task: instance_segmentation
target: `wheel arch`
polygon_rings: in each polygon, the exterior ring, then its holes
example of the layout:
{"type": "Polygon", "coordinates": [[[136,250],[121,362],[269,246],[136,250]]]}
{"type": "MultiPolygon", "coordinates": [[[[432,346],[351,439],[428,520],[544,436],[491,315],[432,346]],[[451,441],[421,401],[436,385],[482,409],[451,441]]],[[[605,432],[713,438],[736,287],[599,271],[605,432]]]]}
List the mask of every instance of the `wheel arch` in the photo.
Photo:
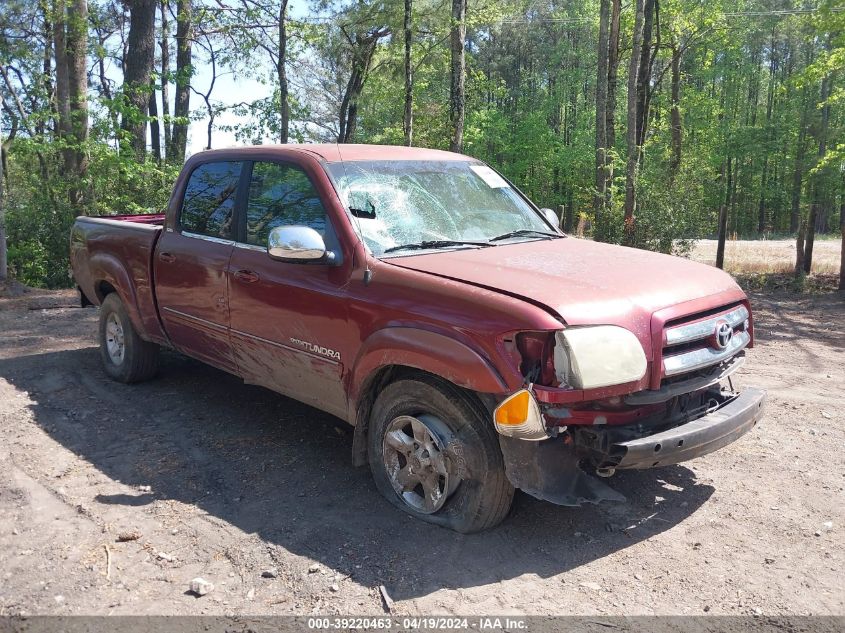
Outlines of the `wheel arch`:
{"type": "Polygon", "coordinates": [[[95,304],[100,305],[109,294],[116,293],[123,304],[137,334],[144,340],[161,344],[167,344],[167,339],[159,321],[149,269],[137,270],[111,253],[93,253],[89,262],[91,273],[88,283],[84,286],[80,286],[83,293],[95,304]]]}
{"type": "Polygon", "coordinates": [[[122,262],[111,254],[93,254],[90,262],[92,271],[96,271],[93,276],[93,293],[98,304],[102,303],[109,294],[116,293],[119,297],[125,308],[134,328],[142,338],[147,339],[147,332],[139,312],[137,290],[131,276],[122,262]]]}

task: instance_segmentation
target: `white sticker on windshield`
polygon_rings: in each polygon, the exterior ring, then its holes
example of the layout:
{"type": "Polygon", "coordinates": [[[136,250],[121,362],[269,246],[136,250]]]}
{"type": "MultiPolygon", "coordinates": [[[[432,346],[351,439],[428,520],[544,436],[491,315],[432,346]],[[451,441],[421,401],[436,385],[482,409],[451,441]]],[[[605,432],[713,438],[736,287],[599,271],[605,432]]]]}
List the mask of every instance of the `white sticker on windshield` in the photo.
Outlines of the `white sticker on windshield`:
{"type": "Polygon", "coordinates": [[[490,188],[508,188],[509,186],[505,180],[491,168],[485,165],[471,165],[470,169],[478,175],[490,188]]]}

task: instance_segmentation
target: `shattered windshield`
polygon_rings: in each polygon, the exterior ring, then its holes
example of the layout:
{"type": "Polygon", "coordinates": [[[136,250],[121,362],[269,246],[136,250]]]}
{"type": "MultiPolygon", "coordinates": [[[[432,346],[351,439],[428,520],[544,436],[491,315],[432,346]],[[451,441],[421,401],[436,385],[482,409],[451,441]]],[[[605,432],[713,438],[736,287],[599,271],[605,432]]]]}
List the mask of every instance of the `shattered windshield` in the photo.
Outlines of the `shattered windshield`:
{"type": "Polygon", "coordinates": [[[407,255],[414,251],[453,247],[477,248],[516,240],[547,239],[559,236],[522,197],[495,171],[483,164],[469,161],[391,161],[354,161],[330,163],[326,166],[337,187],[341,200],[353,216],[353,224],[361,233],[366,246],[377,256],[407,255]]]}

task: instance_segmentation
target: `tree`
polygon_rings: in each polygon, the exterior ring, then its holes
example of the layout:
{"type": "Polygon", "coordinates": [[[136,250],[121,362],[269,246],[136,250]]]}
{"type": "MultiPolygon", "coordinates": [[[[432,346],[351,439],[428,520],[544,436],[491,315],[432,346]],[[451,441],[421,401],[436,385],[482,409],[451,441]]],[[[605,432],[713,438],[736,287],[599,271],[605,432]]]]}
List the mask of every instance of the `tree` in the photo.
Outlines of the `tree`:
{"type": "Polygon", "coordinates": [[[192,12],[192,0],[176,0],[177,14],[176,43],[177,47],[176,60],[175,89],[174,118],[172,129],[171,145],[167,147],[166,153],[168,160],[174,163],[181,163],[185,159],[190,110],[190,88],[193,71],[192,62],[192,43],[193,35],[192,12]]]}
{"type": "MultiPolygon", "coordinates": [[[[643,39],[644,7],[644,0],[636,0],[636,9],[634,27],[632,38],[632,50],[628,73],[627,134],[627,159],[624,216],[625,244],[633,245],[634,238],[634,228],[636,204],[636,181],[640,147],[637,142],[639,117],[638,100],[638,91],[640,87],[638,80],[640,68],[641,55],[640,55],[643,39]]],[[[654,0],[645,0],[645,2],[652,4],[654,0]]]]}
{"type": "Polygon", "coordinates": [[[160,42],[161,68],[160,83],[160,87],[162,102],[161,117],[163,122],[164,142],[164,151],[168,152],[172,142],[171,137],[172,132],[169,108],[170,108],[169,87],[171,79],[170,74],[170,37],[169,18],[168,14],[170,9],[169,0],[160,0],[161,31],[160,42]]]}
{"type": "Polygon", "coordinates": [[[595,109],[595,178],[594,215],[597,229],[602,230],[605,222],[607,177],[606,178],[608,145],[607,140],[608,86],[608,55],[610,0],[600,0],[598,44],[595,109]]]}
{"type": "Polygon", "coordinates": [[[404,104],[403,123],[404,139],[406,147],[413,145],[413,85],[412,48],[412,16],[413,0],[404,0],[403,28],[404,36],[404,104]]]}
{"type": "Polygon", "coordinates": [[[463,152],[463,144],[465,117],[465,90],[466,68],[465,52],[466,38],[466,0],[452,0],[452,6],[450,30],[450,54],[451,52],[449,115],[451,129],[450,150],[454,152],[463,152]]]}
{"type": "MultiPolygon", "coordinates": [[[[615,128],[616,96],[618,81],[619,49],[621,6],[621,0],[611,0],[611,14],[608,41],[607,82],[607,98],[605,131],[606,135],[606,146],[608,151],[612,151],[616,142],[615,128]]],[[[606,170],[607,182],[606,190],[609,197],[610,191],[610,182],[612,178],[612,162],[608,161],[606,170]]]]}
{"type": "Polygon", "coordinates": [[[155,55],[155,24],[156,0],[127,0],[130,10],[130,22],[127,57],[124,72],[123,94],[124,98],[124,109],[121,124],[122,130],[127,134],[129,146],[138,160],[145,160],[147,141],[146,137],[147,117],[149,110],[149,98],[155,55]]]}
{"type": "Polygon", "coordinates": [[[818,133],[818,162],[812,184],[812,200],[805,239],[803,268],[805,273],[809,274],[812,269],[813,252],[816,228],[822,203],[822,171],[821,166],[827,151],[827,142],[830,114],[830,104],[831,78],[828,74],[822,79],[820,101],[822,108],[820,129],[818,133]]]}
{"type": "Polygon", "coordinates": [[[0,129],[0,283],[4,283],[7,279],[8,275],[8,255],[5,223],[5,197],[4,174],[4,158],[5,150],[2,127],[0,129]]]}
{"type": "Polygon", "coordinates": [[[53,6],[53,41],[56,69],[56,90],[59,133],[65,142],[63,171],[76,183],[68,191],[70,202],[78,214],[84,211],[84,189],[81,185],[87,170],[87,158],[85,145],[88,138],[88,117],[86,59],[88,35],[88,9],[86,0],[70,0],[69,5],[63,0],[57,0],[53,6]]]}
{"type": "Polygon", "coordinates": [[[845,171],[843,171],[842,180],[842,185],[840,203],[840,234],[842,241],[840,263],[840,272],[838,288],[841,291],[845,292],[845,171]]]}
{"type": "Polygon", "coordinates": [[[206,144],[205,149],[209,150],[212,149],[212,138],[215,119],[219,110],[212,102],[211,97],[220,74],[218,68],[218,52],[215,48],[208,33],[203,33],[202,40],[196,42],[206,54],[207,63],[210,65],[211,77],[207,88],[205,92],[196,89],[194,85],[190,85],[190,90],[202,99],[205,105],[207,121],[206,128],[206,144]]]}
{"type": "Polygon", "coordinates": [[[287,143],[289,139],[290,113],[289,90],[286,71],[287,55],[287,27],[286,29],[287,18],[286,14],[287,10],[288,0],[281,0],[279,9],[278,26],[278,41],[277,70],[280,98],[280,130],[279,139],[280,143],[287,143]]]}
{"type": "Polygon", "coordinates": [[[842,239],[842,247],[839,262],[839,290],[845,292],[845,170],[842,173],[842,192],[840,193],[839,210],[839,234],[842,239]]]}
{"type": "Polygon", "coordinates": [[[729,207],[732,188],[732,159],[728,155],[726,166],[726,174],[724,199],[719,209],[718,228],[717,250],[716,259],[716,267],[723,269],[724,265],[725,243],[726,243],[728,211],[729,207]]]}
{"type": "Polygon", "coordinates": [[[670,187],[674,182],[681,167],[682,151],[682,125],[680,112],[681,66],[681,50],[676,42],[672,46],[671,69],[671,97],[670,118],[671,140],[671,155],[669,165],[669,181],[670,187]]]}
{"type": "Polygon", "coordinates": [[[346,28],[341,27],[351,49],[351,70],[340,105],[338,143],[351,143],[355,136],[360,98],[370,69],[377,45],[382,38],[387,36],[390,32],[388,27],[377,26],[361,32],[355,30],[350,32],[346,28]]]}

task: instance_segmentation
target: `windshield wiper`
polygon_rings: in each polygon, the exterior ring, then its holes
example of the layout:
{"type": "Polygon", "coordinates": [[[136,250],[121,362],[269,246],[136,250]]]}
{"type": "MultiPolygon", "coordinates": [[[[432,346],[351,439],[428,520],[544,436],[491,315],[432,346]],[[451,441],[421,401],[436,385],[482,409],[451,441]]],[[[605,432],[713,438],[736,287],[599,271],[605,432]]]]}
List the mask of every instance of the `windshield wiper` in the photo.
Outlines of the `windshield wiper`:
{"type": "Polygon", "coordinates": [[[520,236],[530,236],[535,235],[548,238],[563,237],[560,234],[537,230],[529,229],[519,229],[492,238],[488,241],[493,242],[520,236]]]}
{"type": "Polygon", "coordinates": [[[478,241],[450,240],[427,240],[422,242],[395,246],[386,249],[382,252],[387,253],[402,250],[418,250],[444,248],[446,247],[468,245],[482,247],[487,247],[491,246],[488,242],[478,241]]]}

